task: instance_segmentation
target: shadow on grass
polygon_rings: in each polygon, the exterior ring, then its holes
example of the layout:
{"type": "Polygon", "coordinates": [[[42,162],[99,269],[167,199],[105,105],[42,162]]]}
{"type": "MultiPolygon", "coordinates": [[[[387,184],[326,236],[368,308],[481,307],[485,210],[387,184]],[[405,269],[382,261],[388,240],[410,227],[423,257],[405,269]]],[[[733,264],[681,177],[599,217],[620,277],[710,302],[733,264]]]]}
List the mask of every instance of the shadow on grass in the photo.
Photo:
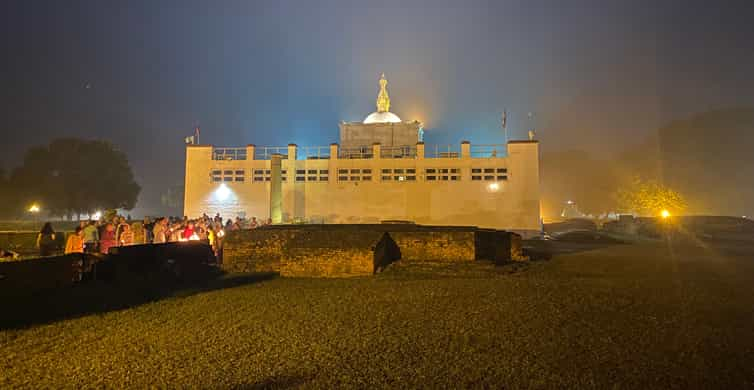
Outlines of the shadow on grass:
{"type": "Polygon", "coordinates": [[[225,275],[218,272],[207,279],[189,282],[172,282],[138,279],[130,279],[122,281],[93,281],[67,288],[43,291],[31,295],[0,297],[0,330],[20,328],[88,315],[120,310],[171,297],[185,297],[200,293],[237,287],[277,278],[277,273],[262,273],[238,275],[225,275]]]}

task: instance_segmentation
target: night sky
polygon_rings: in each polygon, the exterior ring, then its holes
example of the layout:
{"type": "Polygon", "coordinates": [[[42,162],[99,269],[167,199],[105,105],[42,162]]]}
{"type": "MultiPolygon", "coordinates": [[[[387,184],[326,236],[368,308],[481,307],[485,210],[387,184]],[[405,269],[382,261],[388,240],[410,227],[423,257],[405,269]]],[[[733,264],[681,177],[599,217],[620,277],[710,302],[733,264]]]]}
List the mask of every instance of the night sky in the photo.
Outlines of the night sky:
{"type": "Polygon", "coordinates": [[[511,137],[525,138],[527,113],[532,111],[543,150],[584,149],[603,156],[643,142],[668,121],[715,108],[754,104],[754,14],[747,2],[677,1],[559,1],[389,1],[218,1],[65,1],[5,0],[0,3],[0,105],[3,140],[0,144],[0,164],[9,170],[18,164],[26,148],[64,136],[107,139],[127,153],[143,190],[134,215],[160,212],[159,195],[171,185],[183,184],[184,137],[190,135],[195,122],[202,127],[202,142],[220,146],[267,145],[325,145],[337,141],[339,120],[360,121],[373,110],[381,71],[387,75],[393,111],[404,119],[418,119],[426,124],[426,144],[503,142],[499,122],[500,112],[507,107],[511,137]]]}

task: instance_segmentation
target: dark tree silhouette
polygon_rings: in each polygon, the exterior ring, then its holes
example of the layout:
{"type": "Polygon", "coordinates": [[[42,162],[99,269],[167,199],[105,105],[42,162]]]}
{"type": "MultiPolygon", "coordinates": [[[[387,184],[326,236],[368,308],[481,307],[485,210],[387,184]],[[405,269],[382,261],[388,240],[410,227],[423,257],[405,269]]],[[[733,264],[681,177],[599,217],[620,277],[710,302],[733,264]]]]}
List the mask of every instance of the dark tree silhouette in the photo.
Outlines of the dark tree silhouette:
{"type": "Polygon", "coordinates": [[[6,172],[4,168],[0,167],[0,218],[5,218],[10,217],[14,215],[12,208],[14,204],[13,199],[13,193],[11,188],[9,184],[9,179],[6,172]]]}
{"type": "Polygon", "coordinates": [[[129,210],[134,207],[141,187],[135,182],[132,171],[125,154],[115,148],[110,143],[103,141],[66,138],[52,141],[50,145],[31,148],[26,154],[22,166],[15,170],[11,178],[12,186],[29,201],[40,201],[51,214],[62,215],[89,213],[96,210],[120,208],[129,210]]]}

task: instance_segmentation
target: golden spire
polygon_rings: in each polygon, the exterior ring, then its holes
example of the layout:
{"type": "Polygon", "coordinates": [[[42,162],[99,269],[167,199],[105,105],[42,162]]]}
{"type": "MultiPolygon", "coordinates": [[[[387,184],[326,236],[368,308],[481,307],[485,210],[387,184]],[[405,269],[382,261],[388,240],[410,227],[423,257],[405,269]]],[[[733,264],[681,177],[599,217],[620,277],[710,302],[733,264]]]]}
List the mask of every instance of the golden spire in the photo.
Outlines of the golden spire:
{"type": "Polygon", "coordinates": [[[380,90],[376,102],[378,112],[388,112],[390,107],[390,99],[386,87],[387,81],[383,72],[381,78],[379,81],[380,86],[380,90]]]}

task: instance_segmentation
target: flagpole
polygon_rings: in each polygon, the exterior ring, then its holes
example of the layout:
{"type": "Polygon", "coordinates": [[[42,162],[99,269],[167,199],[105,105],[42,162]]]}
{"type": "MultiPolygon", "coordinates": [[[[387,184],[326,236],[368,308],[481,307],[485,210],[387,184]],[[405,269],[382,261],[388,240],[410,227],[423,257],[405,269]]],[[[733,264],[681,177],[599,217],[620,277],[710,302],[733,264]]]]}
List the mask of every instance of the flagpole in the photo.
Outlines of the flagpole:
{"type": "Polygon", "coordinates": [[[507,110],[505,110],[503,111],[502,120],[502,125],[504,132],[504,140],[507,145],[508,141],[507,122],[507,110]]]}

